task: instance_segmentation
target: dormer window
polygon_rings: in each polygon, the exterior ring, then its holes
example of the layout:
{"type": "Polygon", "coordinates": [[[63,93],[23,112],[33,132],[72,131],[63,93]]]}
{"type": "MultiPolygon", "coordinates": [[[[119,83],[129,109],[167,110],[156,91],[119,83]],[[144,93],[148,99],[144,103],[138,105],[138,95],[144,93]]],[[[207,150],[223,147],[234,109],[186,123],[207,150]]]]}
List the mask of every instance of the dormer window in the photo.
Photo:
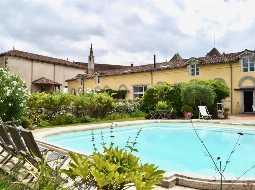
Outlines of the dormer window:
{"type": "Polygon", "coordinates": [[[248,72],[255,71],[255,62],[254,64],[255,60],[254,57],[248,56],[244,57],[242,59],[241,65],[243,73],[244,72],[248,72]]]}
{"type": "Polygon", "coordinates": [[[190,64],[189,67],[189,71],[191,76],[198,76],[199,74],[199,68],[200,70],[199,65],[200,64],[190,64]]]}

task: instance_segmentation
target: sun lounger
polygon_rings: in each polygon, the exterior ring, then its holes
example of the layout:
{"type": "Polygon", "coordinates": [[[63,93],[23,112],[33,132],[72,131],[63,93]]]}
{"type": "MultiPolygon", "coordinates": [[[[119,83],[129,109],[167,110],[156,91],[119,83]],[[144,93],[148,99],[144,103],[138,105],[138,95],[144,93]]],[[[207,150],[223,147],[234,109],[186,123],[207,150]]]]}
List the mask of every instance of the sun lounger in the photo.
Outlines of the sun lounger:
{"type": "Polygon", "coordinates": [[[213,116],[211,115],[210,115],[206,106],[198,106],[199,112],[199,119],[213,119],[211,117],[213,116]]]}
{"type": "MultiPolygon", "coordinates": [[[[0,126],[0,142],[2,149],[1,154],[2,156],[5,152],[7,154],[0,163],[2,166],[9,162],[13,157],[17,157],[18,155],[18,154],[14,145],[11,138],[8,133],[6,129],[3,125],[3,123],[1,123],[0,126]]],[[[12,163],[15,165],[13,161],[12,163]]]]}
{"type": "Polygon", "coordinates": [[[32,133],[30,131],[23,129],[19,129],[16,127],[8,126],[7,128],[11,135],[14,143],[18,150],[29,162],[35,166],[42,160],[46,158],[46,162],[60,161],[60,165],[63,165],[67,158],[67,156],[63,154],[56,152],[50,150],[39,146],[37,144],[32,133]]]}

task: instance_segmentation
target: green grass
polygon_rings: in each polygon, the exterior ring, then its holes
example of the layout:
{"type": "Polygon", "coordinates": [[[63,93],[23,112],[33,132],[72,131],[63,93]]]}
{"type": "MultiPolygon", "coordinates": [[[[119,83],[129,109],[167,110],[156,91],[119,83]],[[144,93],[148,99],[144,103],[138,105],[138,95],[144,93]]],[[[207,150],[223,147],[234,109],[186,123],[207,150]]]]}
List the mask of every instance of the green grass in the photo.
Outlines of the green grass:
{"type": "Polygon", "coordinates": [[[23,184],[20,183],[16,181],[14,177],[11,176],[4,172],[0,169],[0,190],[28,190],[29,188],[23,184]]]}

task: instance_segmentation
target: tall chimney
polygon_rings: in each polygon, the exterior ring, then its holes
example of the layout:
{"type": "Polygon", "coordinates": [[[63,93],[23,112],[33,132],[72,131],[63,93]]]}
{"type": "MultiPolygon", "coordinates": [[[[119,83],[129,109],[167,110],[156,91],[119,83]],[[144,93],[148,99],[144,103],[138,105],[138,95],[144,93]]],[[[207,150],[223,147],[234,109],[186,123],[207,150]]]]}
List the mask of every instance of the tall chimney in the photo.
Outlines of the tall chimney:
{"type": "Polygon", "coordinates": [[[154,68],[156,68],[156,55],[154,53],[154,68]]]}
{"type": "Polygon", "coordinates": [[[89,74],[93,74],[94,72],[94,60],[93,49],[92,44],[91,42],[90,53],[88,57],[88,72],[89,74]]]}

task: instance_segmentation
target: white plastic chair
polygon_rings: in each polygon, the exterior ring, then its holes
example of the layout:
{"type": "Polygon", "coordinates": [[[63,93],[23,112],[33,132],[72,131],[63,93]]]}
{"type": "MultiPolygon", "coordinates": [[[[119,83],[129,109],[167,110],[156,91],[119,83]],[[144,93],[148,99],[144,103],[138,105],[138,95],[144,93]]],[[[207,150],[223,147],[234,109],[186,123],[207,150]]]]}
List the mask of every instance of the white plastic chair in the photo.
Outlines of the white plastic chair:
{"type": "Polygon", "coordinates": [[[198,106],[199,112],[199,119],[213,119],[210,117],[212,117],[211,113],[210,115],[206,106],[198,106]]]}

